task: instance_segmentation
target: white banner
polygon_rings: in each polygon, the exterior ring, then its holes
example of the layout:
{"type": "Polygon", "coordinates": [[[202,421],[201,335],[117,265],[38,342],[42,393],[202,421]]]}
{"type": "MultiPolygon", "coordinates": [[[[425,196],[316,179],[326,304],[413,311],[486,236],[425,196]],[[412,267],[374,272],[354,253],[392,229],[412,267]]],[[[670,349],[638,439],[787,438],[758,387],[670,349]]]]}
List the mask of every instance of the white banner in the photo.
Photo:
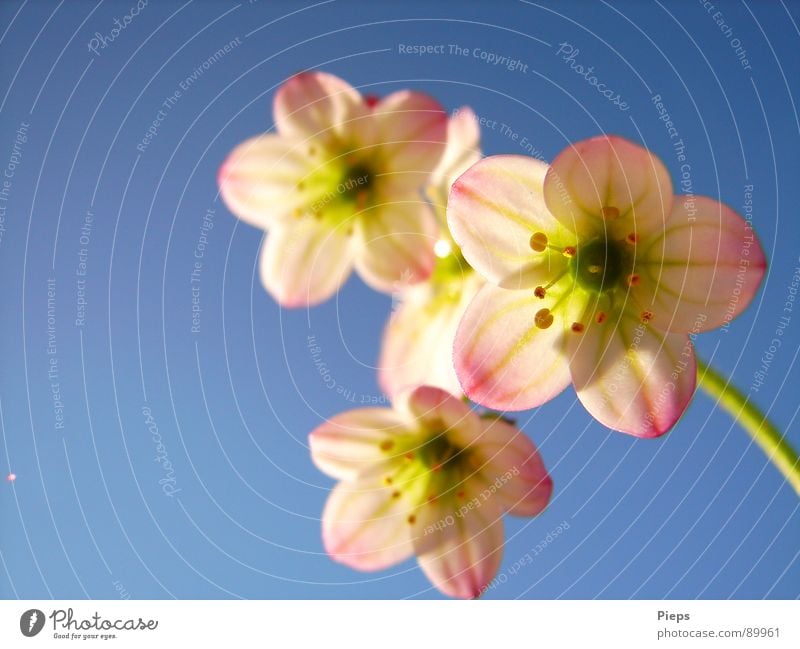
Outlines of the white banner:
{"type": "Polygon", "coordinates": [[[574,646],[630,648],[655,647],[800,647],[800,603],[792,601],[307,601],[8,601],[0,602],[0,648],[53,646],[177,648],[186,647],[324,647],[328,649],[385,649],[419,647],[509,647],[574,646]]]}

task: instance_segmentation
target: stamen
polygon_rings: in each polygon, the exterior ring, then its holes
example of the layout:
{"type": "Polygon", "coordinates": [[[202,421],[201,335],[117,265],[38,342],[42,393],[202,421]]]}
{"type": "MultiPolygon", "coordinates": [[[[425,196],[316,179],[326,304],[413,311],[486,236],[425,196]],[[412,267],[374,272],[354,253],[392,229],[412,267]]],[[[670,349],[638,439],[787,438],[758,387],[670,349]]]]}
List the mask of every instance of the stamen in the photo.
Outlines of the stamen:
{"type": "Polygon", "coordinates": [[[550,309],[545,308],[539,310],[535,315],[534,322],[537,327],[541,329],[545,329],[549,328],[552,324],[554,319],[551,313],[550,309]]]}
{"type": "Polygon", "coordinates": [[[588,266],[588,271],[593,274],[599,274],[603,271],[603,267],[600,265],[596,264],[592,264],[588,266]]]}
{"type": "Polygon", "coordinates": [[[379,446],[382,451],[387,452],[391,450],[394,446],[394,440],[390,439],[386,439],[382,441],[381,441],[379,446]]]}
{"type": "Polygon", "coordinates": [[[299,181],[297,184],[297,190],[299,191],[303,191],[305,188],[305,184],[303,181],[299,181]]]}
{"type": "Polygon", "coordinates": [[[401,492],[396,490],[392,492],[391,496],[393,499],[397,499],[400,498],[401,494],[401,492]]]}
{"type": "Polygon", "coordinates": [[[626,238],[627,242],[633,244],[637,243],[639,238],[637,234],[635,233],[629,233],[626,238]]]}
{"type": "Polygon", "coordinates": [[[585,327],[582,323],[578,322],[573,322],[571,326],[571,331],[575,333],[581,333],[583,332],[585,327]]]}
{"type": "Polygon", "coordinates": [[[383,480],[385,485],[391,485],[393,482],[393,478],[390,476],[385,476],[383,480]]]}
{"type": "Polygon", "coordinates": [[[567,258],[573,258],[577,253],[576,248],[573,246],[566,246],[562,251],[562,255],[567,258]]]}
{"type": "Polygon", "coordinates": [[[416,521],[416,516],[413,514],[412,514],[408,516],[407,521],[409,524],[413,525],[416,521]]]}
{"type": "Polygon", "coordinates": [[[611,206],[605,206],[601,208],[601,213],[603,218],[611,220],[618,218],[620,214],[618,208],[611,206]]]}
{"type": "Polygon", "coordinates": [[[637,274],[632,274],[628,276],[627,280],[627,284],[632,287],[635,286],[639,285],[640,281],[640,276],[637,274]]]}
{"type": "Polygon", "coordinates": [[[602,324],[606,321],[607,317],[606,313],[602,311],[601,311],[597,313],[595,320],[597,324],[602,324]]]}
{"type": "Polygon", "coordinates": [[[641,313],[641,318],[642,322],[646,323],[652,320],[654,316],[654,315],[651,311],[647,310],[646,310],[641,313]]]}
{"type": "Polygon", "coordinates": [[[463,499],[465,496],[465,492],[462,490],[461,490],[456,493],[456,497],[459,499],[463,499]]]}
{"type": "Polygon", "coordinates": [[[546,234],[542,232],[536,232],[531,235],[529,242],[530,247],[537,252],[543,252],[547,248],[548,242],[548,238],[546,234]]]}
{"type": "Polygon", "coordinates": [[[534,290],[534,294],[537,298],[541,299],[545,299],[546,291],[545,287],[541,286],[537,286],[534,290]]]}
{"type": "Polygon", "coordinates": [[[414,454],[411,452],[409,452],[404,455],[404,457],[405,461],[410,463],[410,462],[414,461],[414,454]]]}

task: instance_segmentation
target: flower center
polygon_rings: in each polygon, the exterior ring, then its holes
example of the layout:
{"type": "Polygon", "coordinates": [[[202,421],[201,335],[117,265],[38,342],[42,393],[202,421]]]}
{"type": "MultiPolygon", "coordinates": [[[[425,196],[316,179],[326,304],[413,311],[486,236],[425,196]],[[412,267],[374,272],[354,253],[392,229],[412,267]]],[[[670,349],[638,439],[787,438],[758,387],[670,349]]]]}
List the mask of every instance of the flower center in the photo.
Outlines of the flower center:
{"type": "Polygon", "coordinates": [[[626,274],[626,268],[630,265],[627,252],[618,244],[604,238],[600,238],[578,247],[577,253],[570,261],[571,269],[578,283],[585,289],[598,293],[603,293],[613,289],[620,285],[623,278],[626,274]]]}
{"type": "Polygon", "coordinates": [[[366,164],[358,162],[347,168],[338,185],[337,189],[341,194],[344,200],[359,203],[364,200],[359,196],[368,196],[374,181],[374,174],[370,168],[366,164]]]}

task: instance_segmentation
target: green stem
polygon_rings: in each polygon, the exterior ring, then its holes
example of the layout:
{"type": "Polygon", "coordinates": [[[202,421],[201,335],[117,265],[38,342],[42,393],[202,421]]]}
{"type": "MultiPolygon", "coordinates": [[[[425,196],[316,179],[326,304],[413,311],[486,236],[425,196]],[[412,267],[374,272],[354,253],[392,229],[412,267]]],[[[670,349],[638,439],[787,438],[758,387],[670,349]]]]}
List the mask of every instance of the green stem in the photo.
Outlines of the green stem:
{"type": "Polygon", "coordinates": [[[752,403],[747,396],[734,386],[725,377],[698,358],[698,386],[716,400],[748,433],[780,471],[796,492],[800,495],[800,458],[792,446],[772,422],[752,403]]]}

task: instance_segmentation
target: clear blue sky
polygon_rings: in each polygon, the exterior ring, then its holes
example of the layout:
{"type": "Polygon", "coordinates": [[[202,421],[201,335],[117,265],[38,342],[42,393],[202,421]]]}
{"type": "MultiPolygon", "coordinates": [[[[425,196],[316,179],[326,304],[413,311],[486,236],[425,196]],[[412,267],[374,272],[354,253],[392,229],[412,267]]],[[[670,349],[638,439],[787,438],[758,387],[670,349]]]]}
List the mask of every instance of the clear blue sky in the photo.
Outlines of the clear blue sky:
{"type": "MultiPolygon", "coordinates": [[[[749,310],[728,328],[698,338],[698,350],[748,391],[778,328],[800,253],[798,234],[800,124],[797,114],[799,7],[796,2],[646,2],[585,3],[471,2],[322,2],[303,11],[299,2],[151,1],[135,16],[136,0],[97,2],[3,2],[0,11],[0,166],[11,174],[0,198],[1,473],[16,472],[16,483],[0,482],[0,594],[4,597],[133,598],[390,598],[438,596],[412,562],[368,576],[330,562],[320,545],[319,516],[331,482],[311,465],[305,436],[324,418],[379,396],[373,366],[390,301],[353,278],[335,300],[309,311],[282,311],[262,289],[254,272],[262,233],[238,222],[216,198],[215,172],[226,153],[240,141],[270,127],[273,91],[290,74],[310,67],[330,71],[373,94],[411,87],[433,93],[449,110],[468,104],[484,119],[484,149],[488,154],[532,151],[550,159],[569,142],[607,131],[640,141],[661,155],[677,180],[683,174],[674,144],[682,139],[691,191],[717,197],[740,210],[752,185],[753,222],[772,263],[763,290],[749,310]],[[199,333],[193,333],[191,272],[202,236],[206,236],[198,279],[199,333]],[[620,99],[609,102],[576,68],[587,68],[620,99]],[[416,56],[399,50],[413,44],[443,45],[442,53],[416,56]],[[660,95],[678,134],[672,138],[652,99],[660,95]],[[490,64],[489,54],[520,61],[510,68],[490,64]],[[324,381],[314,360],[326,363],[331,379],[324,381]],[[309,351],[310,339],[323,350],[315,359],[309,351]]],[[[676,428],[661,440],[638,440],[606,430],[587,415],[570,388],[553,403],[519,417],[520,424],[539,446],[556,482],[555,497],[546,513],[533,520],[510,519],[501,579],[488,598],[796,598],[800,585],[798,499],[747,436],[700,394],[676,428]]],[[[798,414],[800,307],[792,313],[755,399],[799,445],[798,414]]]]}

